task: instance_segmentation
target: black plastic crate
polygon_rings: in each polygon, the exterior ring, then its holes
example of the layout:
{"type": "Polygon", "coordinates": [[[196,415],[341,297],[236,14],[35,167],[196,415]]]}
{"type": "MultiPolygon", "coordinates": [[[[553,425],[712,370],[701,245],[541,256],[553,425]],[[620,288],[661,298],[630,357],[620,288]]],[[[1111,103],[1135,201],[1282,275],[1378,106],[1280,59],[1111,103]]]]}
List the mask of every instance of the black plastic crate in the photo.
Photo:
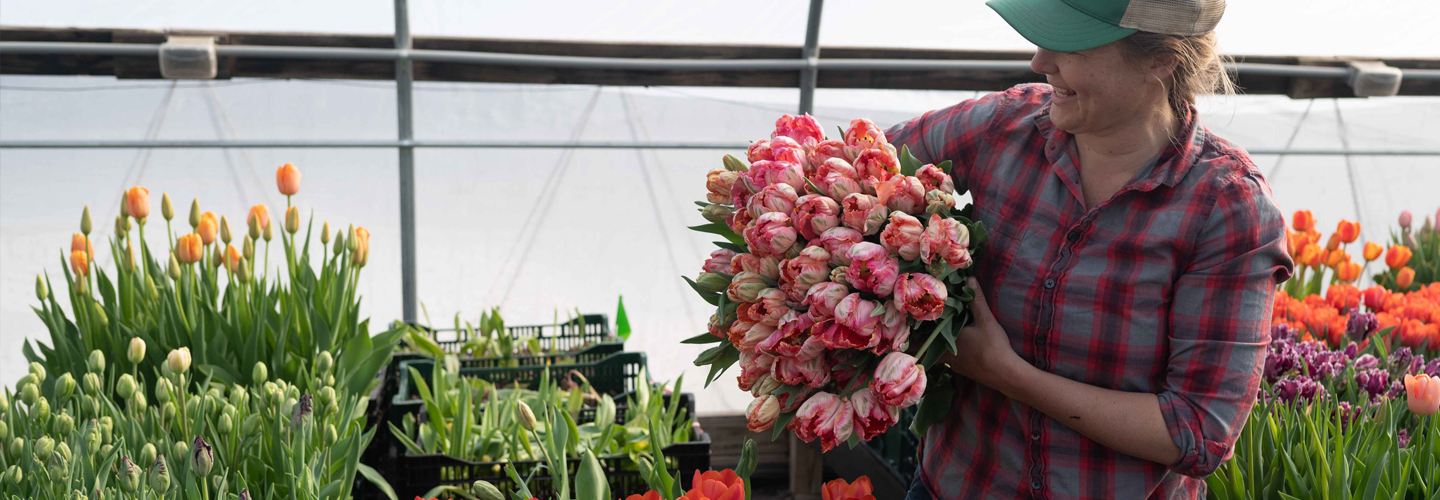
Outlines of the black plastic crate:
{"type": "MultiPolygon", "coordinates": [[[[580,317],[556,324],[505,326],[506,330],[514,337],[535,337],[543,350],[555,352],[560,352],[580,350],[591,344],[621,341],[610,332],[608,317],[604,314],[585,314],[580,317]]],[[[463,333],[453,328],[438,328],[417,324],[410,325],[423,332],[427,332],[445,352],[456,353],[468,339],[464,338],[463,333]]]]}
{"type": "MultiPolygon", "coordinates": [[[[397,498],[422,495],[439,485],[468,485],[478,480],[486,481],[503,492],[517,491],[516,484],[504,473],[504,462],[470,462],[443,455],[405,456],[396,477],[405,483],[403,489],[397,488],[397,498]]],[[[709,471],[711,441],[709,435],[698,431],[693,442],[671,444],[663,450],[669,471],[680,481],[683,489],[689,490],[695,471],[709,471]]],[[[624,498],[633,494],[642,494],[650,489],[628,456],[618,455],[599,458],[613,497],[624,498]]],[[[537,475],[528,484],[529,491],[537,498],[553,498],[553,479],[549,476],[537,475]]],[[[544,462],[538,461],[511,462],[522,480],[544,462]]],[[[567,465],[567,473],[571,478],[572,489],[574,475],[578,469],[579,459],[569,459],[567,465]]]]}
{"type": "Polygon", "coordinates": [[[917,471],[919,438],[910,428],[918,406],[913,406],[899,411],[897,423],[878,436],[865,444],[882,457],[900,478],[908,484],[914,480],[917,471]]]}
{"type": "MultiPolygon", "coordinates": [[[[585,377],[597,393],[612,396],[632,392],[637,389],[639,383],[650,383],[638,381],[639,375],[646,366],[646,354],[638,352],[621,352],[610,354],[602,359],[588,363],[565,365],[461,368],[459,377],[482,379],[502,387],[538,388],[544,372],[549,371],[551,380],[561,380],[573,371],[585,377]]],[[[413,367],[428,381],[434,366],[434,359],[402,361],[398,369],[398,390],[390,401],[386,420],[399,424],[405,415],[418,413],[423,406],[423,401],[419,399],[416,385],[412,379],[408,367],[413,367]]]]}

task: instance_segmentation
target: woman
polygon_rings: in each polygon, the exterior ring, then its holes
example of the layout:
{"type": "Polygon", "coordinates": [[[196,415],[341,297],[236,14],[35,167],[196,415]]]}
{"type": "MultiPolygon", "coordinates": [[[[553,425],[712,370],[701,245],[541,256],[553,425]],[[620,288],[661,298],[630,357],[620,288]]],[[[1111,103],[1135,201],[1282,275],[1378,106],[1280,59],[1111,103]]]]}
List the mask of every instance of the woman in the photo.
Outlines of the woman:
{"type": "Polygon", "coordinates": [[[968,187],[990,235],[973,286],[984,290],[972,305],[977,321],[960,334],[958,354],[945,360],[958,376],[952,415],[924,435],[922,467],[909,499],[1031,498],[1060,499],[1198,498],[1204,496],[1204,478],[1228,458],[1256,397],[1266,351],[1273,294],[1294,268],[1285,250],[1285,221],[1248,154],[1201,127],[1193,105],[1196,93],[1230,89],[1211,31],[1221,16],[1224,0],[992,0],[987,4],[1039,48],[1031,65],[1050,85],[1024,85],[930,113],[891,129],[886,135],[928,164],[953,159],[955,185],[968,187]]]}

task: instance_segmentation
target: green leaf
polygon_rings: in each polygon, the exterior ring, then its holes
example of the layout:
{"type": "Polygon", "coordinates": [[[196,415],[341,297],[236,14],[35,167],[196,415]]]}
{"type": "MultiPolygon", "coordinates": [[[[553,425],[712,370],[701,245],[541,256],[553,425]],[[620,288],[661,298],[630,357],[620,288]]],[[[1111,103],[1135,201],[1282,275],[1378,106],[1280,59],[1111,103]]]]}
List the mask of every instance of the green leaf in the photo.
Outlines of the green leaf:
{"type": "Polygon", "coordinates": [[[910,430],[920,436],[925,436],[927,431],[930,426],[945,419],[951,410],[955,391],[947,372],[939,377],[931,378],[935,383],[919,401],[915,417],[911,425],[910,430]]]}
{"type": "Polygon", "coordinates": [[[371,467],[362,463],[357,465],[357,471],[378,488],[391,500],[397,500],[397,497],[389,483],[375,470],[371,467]]]}
{"type": "Polygon", "coordinates": [[[690,226],[689,229],[700,232],[709,233],[719,235],[736,244],[745,244],[744,239],[738,235],[729,227],[723,224],[715,223],[710,223],[697,226],[690,226]]]}
{"type": "Polygon", "coordinates": [[[687,276],[681,276],[702,298],[712,305],[718,306],[718,293],[714,292],[710,292],[703,289],[693,280],[687,276]]]}
{"type": "Polygon", "coordinates": [[[944,173],[948,175],[952,175],[951,170],[953,163],[951,160],[946,160],[940,163],[934,165],[944,173]]]}
{"type": "Polygon", "coordinates": [[[608,483],[598,460],[594,453],[587,449],[584,453],[576,478],[576,500],[612,500],[608,483]]]}
{"type": "Polygon", "coordinates": [[[627,340],[631,333],[631,329],[623,302],[623,295],[621,295],[617,301],[616,320],[616,335],[623,340],[627,340]]]}
{"type": "Polygon", "coordinates": [[[906,176],[913,176],[923,164],[915,157],[911,153],[907,145],[902,145],[899,153],[900,173],[906,176]]]}
{"type": "Polygon", "coordinates": [[[715,336],[707,332],[685,339],[680,342],[684,344],[705,344],[723,342],[727,340],[727,339],[715,336]]]}
{"type": "Polygon", "coordinates": [[[720,248],[733,251],[737,253],[748,253],[749,251],[748,247],[743,243],[719,242],[712,242],[720,248]]]}

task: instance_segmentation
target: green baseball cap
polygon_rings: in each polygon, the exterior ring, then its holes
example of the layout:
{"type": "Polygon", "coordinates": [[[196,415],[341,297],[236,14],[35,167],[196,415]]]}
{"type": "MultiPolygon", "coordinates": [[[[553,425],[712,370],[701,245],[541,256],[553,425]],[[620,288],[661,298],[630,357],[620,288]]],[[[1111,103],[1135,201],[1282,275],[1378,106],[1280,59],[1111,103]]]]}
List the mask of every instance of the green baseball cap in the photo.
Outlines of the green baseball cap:
{"type": "Polygon", "coordinates": [[[989,0],[985,4],[994,10],[1021,35],[1039,47],[1056,52],[1076,52],[1095,48],[1119,40],[1139,31],[1186,36],[1197,36],[1211,32],[1222,16],[1225,6],[1225,0],[989,0]]]}

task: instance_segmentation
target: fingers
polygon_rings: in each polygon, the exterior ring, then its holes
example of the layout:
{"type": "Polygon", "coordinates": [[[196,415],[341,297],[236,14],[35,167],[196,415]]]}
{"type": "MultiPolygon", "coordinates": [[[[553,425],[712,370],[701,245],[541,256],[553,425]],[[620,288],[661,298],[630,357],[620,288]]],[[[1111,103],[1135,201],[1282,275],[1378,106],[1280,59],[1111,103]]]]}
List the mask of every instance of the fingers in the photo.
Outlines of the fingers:
{"type": "Polygon", "coordinates": [[[973,314],[979,317],[983,317],[987,318],[992,316],[984,295],[983,291],[980,287],[977,280],[973,277],[969,277],[966,281],[967,286],[973,289],[975,297],[969,305],[973,314]]]}

